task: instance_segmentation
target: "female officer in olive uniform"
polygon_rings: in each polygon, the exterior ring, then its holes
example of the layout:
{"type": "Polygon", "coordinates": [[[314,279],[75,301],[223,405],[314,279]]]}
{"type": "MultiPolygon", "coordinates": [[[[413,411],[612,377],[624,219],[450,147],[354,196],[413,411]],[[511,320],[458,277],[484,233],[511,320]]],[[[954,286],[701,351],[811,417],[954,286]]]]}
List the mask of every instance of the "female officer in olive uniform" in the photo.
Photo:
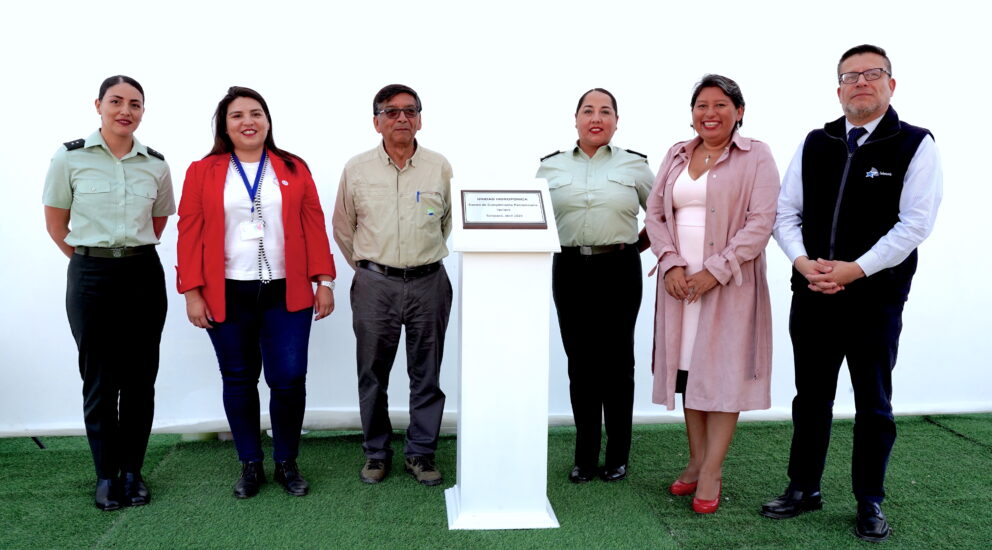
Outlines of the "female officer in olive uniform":
{"type": "Polygon", "coordinates": [[[569,479],[574,483],[588,482],[597,474],[606,482],[625,479],[630,448],[634,382],[634,328],[641,300],[642,273],[639,253],[647,248],[647,239],[639,239],[636,214],[645,206],[654,178],[645,156],[610,144],[618,123],[617,104],[612,93],[597,87],[581,96],[575,114],[578,139],[576,146],[565,152],[558,152],[543,158],[537,176],[548,180],[562,250],[553,261],[553,291],[564,348],[568,357],[571,402],[576,430],[575,461],[569,479]],[[599,469],[601,427],[605,415],[607,438],[604,468],[599,469]]]}
{"type": "Polygon", "coordinates": [[[71,331],[78,347],[78,363],[83,382],[84,420],[97,474],[95,505],[103,511],[146,504],[151,497],[140,476],[153,416],[154,384],[158,369],[160,340],[167,308],[163,269],[155,250],[169,215],[176,212],[169,169],[162,155],[132,137],[144,114],[144,93],[138,81],[120,74],[104,80],[95,103],[102,127],[87,138],[68,142],[55,153],[47,175],[43,197],[47,230],[59,249],[69,258],[66,306],[71,331]]]}

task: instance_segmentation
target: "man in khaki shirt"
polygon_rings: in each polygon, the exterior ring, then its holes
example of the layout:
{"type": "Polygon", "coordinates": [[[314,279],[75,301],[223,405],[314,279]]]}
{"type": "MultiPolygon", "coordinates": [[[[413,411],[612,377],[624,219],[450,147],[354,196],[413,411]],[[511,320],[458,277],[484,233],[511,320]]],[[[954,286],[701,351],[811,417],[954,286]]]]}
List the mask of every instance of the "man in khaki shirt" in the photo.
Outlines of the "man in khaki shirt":
{"type": "Polygon", "coordinates": [[[422,484],[432,486],[443,482],[434,460],[445,397],[439,386],[439,374],[452,296],[451,286],[441,261],[449,253],[445,243],[451,228],[450,207],[451,166],[443,156],[419,146],[414,136],[421,127],[421,102],[414,89],[393,83],[378,92],[373,101],[373,125],[383,139],[376,148],[356,156],[347,163],[341,177],[333,217],[333,236],[348,263],[356,270],[350,296],[356,337],[360,408],[366,460],[359,477],[364,483],[378,483],[388,475],[392,458],[390,440],[392,429],[388,414],[388,382],[403,325],[406,329],[407,367],[410,381],[409,420],[405,445],[405,469],[422,484]]]}

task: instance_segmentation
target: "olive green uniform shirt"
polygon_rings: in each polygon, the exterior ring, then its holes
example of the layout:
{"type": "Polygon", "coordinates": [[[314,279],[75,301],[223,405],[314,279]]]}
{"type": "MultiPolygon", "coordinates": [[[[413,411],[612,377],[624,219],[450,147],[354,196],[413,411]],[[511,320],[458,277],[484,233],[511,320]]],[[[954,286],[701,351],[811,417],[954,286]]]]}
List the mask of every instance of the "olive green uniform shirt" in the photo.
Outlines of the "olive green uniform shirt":
{"type": "Polygon", "coordinates": [[[53,156],[46,179],[43,195],[43,205],[70,210],[70,231],[64,241],[71,246],[114,248],[159,244],[153,229],[152,217],[166,217],[176,212],[170,172],[166,162],[150,154],[147,148],[135,138],[130,152],[119,160],[111,153],[99,131],[87,137],[82,148],[69,150],[63,145],[53,156]]]}
{"type": "Polygon", "coordinates": [[[395,165],[380,142],[378,147],[354,157],[346,164],[341,177],[332,222],[334,238],[349,264],[354,268],[357,261],[366,260],[391,267],[408,268],[437,262],[448,255],[446,241],[451,229],[450,194],[451,166],[443,156],[418,145],[414,154],[402,168],[395,165]]]}
{"type": "Polygon", "coordinates": [[[655,178],[645,158],[609,144],[599,148],[591,159],[577,146],[571,150],[545,157],[535,177],[547,179],[554,210],[561,246],[597,246],[619,244],[634,244],[638,239],[637,216],[640,208],[644,208],[655,178]]]}

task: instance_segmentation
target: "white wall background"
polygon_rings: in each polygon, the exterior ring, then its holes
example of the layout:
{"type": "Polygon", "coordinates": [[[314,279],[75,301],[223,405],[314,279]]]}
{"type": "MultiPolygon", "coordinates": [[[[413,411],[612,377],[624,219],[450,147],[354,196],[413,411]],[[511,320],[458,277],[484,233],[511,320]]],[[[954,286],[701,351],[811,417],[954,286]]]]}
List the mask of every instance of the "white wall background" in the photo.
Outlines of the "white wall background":
{"type": "MultiPolygon", "coordinates": [[[[808,129],[840,116],[835,79],[836,58],[850,46],[870,41],[888,49],[898,85],[892,102],[904,119],[932,129],[944,162],[945,194],[936,230],[921,249],[919,270],[905,314],[894,400],[898,413],[992,410],[989,325],[991,260],[984,249],[991,192],[985,165],[990,44],[985,18],[977,17],[972,3],[899,1],[844,3],[768,2],[426,2],[326,3],[294,1],[193,2],[185,1],[136,3],[20,2],[6,5],[0,27],[3,120],[0,142],[4,180],[0,211],[0,435],[82,433],[80,385],[64,304],[66,263],[44,231],[41,191],[50,156],[62,142],[89,135],[100,123],[92,105],[102,78],[119,72],[137,78],[147,91],[145,117],[137,136],[166,155],[172,169],[178,202],[186,166],[211,148],[211,113],[228,86],[239,83],[260,90],[271,106],[276,143],[304,157],[312,168],[329,219],[341,169],[348,158],[377,144],[369,110],[372,96],[384,84],[401,81],[418,89],[425,103],[421,143],[448,156],[457,177],[477,183],[532,178],[540,156],[575,142],[572,114],[579,95],[590,87],[605,86],[618,97],[620,120],[614,143],[649,154],[653,170],[671,143],[691,136],[688,102],[692,86],[706,71],[728,75],[742,84],[747,104],[743,134],[769,142],[782,172],[808,129]]],[[[170,287],[170,309],[163,340],[155,425],[159,432],[224,428],[220,378],[208,336],[186,322],[183,298],[170,287]]],[[[307,423],[315,428],[357,425],[357,393],[348,291],[352,270],[339,258],[338,311],[314,326],[311,341],[307,423]]],[[[789,263],[774,243],[769,248],[775,335],[772,409],[745,418],[787,418],[793,391],[791,348],[787,337],[789,263]]],[[[655,280],[645,278],[645,295],[637,332],[637,418],[646,422],[680,418],[650,403],[650,358],[655,280]]],[[[554,422],[570,420],[564,356],[555,324],[552,329],[551,410],[554,422]]],[[[442,379],[453,414],[457,381],[457,308],[451,322],[442,379]]],[[[176,225],[171,218],[160,248],[169,286],[174,284],[176,225]]],[[[392,403],[402,423],[407,381],[401,359],[394,368],[392,403]]],[[[850,386],[842,370],[836,409],[843,416],[854,412],[850,386]]],[[[447,260],[454,276],[457,255],[447,260]]]]}

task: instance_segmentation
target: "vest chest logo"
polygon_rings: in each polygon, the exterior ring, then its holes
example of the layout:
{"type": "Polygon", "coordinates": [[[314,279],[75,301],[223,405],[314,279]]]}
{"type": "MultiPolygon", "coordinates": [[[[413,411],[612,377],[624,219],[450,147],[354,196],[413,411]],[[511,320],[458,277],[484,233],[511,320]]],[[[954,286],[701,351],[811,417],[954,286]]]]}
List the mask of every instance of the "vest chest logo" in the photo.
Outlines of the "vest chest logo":
{"type": "Polygon", "coordinates": [[[873,167],[866,173],[866,178],[873,179],[880,176],[892,176],[892,172],[882,172],[873,167]]]}

